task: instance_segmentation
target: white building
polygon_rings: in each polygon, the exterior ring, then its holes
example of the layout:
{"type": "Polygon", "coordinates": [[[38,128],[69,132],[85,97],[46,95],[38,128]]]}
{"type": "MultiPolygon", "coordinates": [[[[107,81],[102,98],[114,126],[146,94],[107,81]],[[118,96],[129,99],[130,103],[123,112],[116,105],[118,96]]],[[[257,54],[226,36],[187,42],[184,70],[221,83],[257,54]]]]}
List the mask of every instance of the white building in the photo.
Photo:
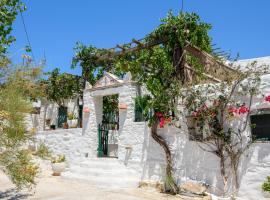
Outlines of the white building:
{"type": "MultiPolygon", "coordinates": [[[[100,162],[109,163],[103,158],[95,159],[100,155],[116,158],[120,168],[136,171],[135,175],[131,174],[124,178],[119,176],[124,184],[128,181],[129,176],[138,183],[141,181],[164,181],[165,155],[160,146],[150,137],[148,123],[144,121],[136,122],[135,117],[135,97],[140,95],[142,88],[128,76],[123,81],[111,74],[107,73],[93,86],[87,85],[84,91],[83,125],[81,129],[68,129],[64,131],[56,130],[57,134],[52,135],[45,132],[40,132],[37,137],[44,142],[57,154],[65,154],[70,162],[70,171],[63,176],[86,180],[92,177],[86,173],[93,173],[86,169],[97,162],[99,167],[100,162]],[[104,96],[118,94],[119,108],[119,119],[118,127],[108,131],[108,145],[104,143],[101,137],[106,136],[106,132],[102,131],[103,127],[98,126],[102,124],[103,112],[102,100],[104,96]]],[[[218,194],[222,194],[223,186],[219,166],[219,159],[214,155],[204,151],[198,147],[197,141],[193,141],[189,139],[185,116],[180,116],[181,130],[172,126],[167,126],[158,130],[158,133],[165,138],[172,152],[174,176],[178,184],[190,179],[204,182],[210,185],[209,191],[218,194]]],[[[267,142],[256,142],[245,154],[242,159],[239,169],[241,187],[238,195],[244,199],[252,199],[256,200],[264,198],[261,191],[261,184],[269,174],[270,160],[270,144],[267,142]]],[[[254,112],[262,108],[270,110],[270,103],[265,102],[261,99],[257,98],[251,107],[254,112]]],[[[270,57],[247,60],[242,60],[237,63],[244,65],[255,60],[259,63],[270,64],[270,57]]],[[[270,76],[266,74],[263,78],[264,85],[262,89],[265,94],[270,94],[270,76]]],[[[100,182],[104,183],[114,181],[97,174],[96,182],[100,182]]],[[[270,115],[267,114],[264,119],[270,124],[270,115]]],[[[249,125],[246,130],[247,135],[252,134],[249,125]]],[[[117,169],[114,169],[112,164],[111,172],[117,174],[117,169]]],[[[106,171],[106,166],[102,166],[102,170],[106,171]]],[[[119,182],[115,181],[116,186],[119,182]]]]}

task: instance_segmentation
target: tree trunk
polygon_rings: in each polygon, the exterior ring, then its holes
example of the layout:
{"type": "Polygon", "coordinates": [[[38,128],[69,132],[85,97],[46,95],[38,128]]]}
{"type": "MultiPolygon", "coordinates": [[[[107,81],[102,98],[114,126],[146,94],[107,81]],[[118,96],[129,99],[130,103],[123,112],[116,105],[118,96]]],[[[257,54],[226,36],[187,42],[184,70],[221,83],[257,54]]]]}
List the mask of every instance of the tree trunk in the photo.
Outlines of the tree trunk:
{"type": "Polygon", "coordinates": [[[223,155],[219,155],[220,159],[220,170],[221,176],[223,180],[224,188],[223,187],[224,193],[225,194],[227,190],[227,184],[228,178],[226,174],[225,161],[225,159],[223,155]]]}
{"type": "Polygon", "coordinates": [[[175,181],[172,174],[172,162],[171,153],[169,148],[166,142],[162,137],[157,134],[157,130],[158,124],[156,121],[151,127],[151,135],[154,140],[162,147],[165,153],[166,157],[167,166],[166,167],[166,178],[171,181],[170,182],[169,184],[170,190],[166,192],[169,192],[175,194],[176,194],[180,191],[179,190],[175,181]]]}
{"type": "Polygon", "coordinates": [[[236,155],[231,155],[231,166],[233,182],[233,196],[236,196],[238,192],[239,187],[238,172],[238,163],[239,161],[237,157],[239,156],[236,155]]]}

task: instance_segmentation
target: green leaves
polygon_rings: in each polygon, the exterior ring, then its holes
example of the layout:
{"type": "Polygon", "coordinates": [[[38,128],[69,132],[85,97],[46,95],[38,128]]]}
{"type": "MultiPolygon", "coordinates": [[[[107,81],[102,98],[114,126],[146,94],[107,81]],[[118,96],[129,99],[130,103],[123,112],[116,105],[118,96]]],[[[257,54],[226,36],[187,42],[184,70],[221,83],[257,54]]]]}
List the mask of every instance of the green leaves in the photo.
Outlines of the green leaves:
{"type": "Polygon", "coordinates": [[[12,25],[15,20],[18,13],[24,11],[26,8],[23,3],[19,0],[1,0],[0,3],[0,57],[1,57],[6,53],[7,49],[7,48],[11,43],[15,41],[15,37],[14,37],[10,35],[12,30],[12,25]]]}
{"type": "Polygon", "coordinates": [[[64,101],[71,98],[76,96],[77,95],[82,93],[81,88],[82,90],[82,85],[81,78],[78,76],[73,75],[64,73],[65,74],[60,74],[60,71],[58,67],[51,72],[48,73],[49,76],[47,80],[42,80],[41,82],[45,87],[46,98],[51,101],[56,102],[59,106],[64,105],[64,101]]]}

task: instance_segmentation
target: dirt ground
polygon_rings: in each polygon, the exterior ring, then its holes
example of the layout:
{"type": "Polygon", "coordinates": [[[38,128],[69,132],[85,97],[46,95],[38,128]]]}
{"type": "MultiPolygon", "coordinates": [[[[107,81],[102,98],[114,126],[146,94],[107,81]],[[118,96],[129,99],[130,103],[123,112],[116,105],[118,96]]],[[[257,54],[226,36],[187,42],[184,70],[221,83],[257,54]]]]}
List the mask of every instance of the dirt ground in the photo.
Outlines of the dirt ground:
{"type": "MultiPolygon", "coordinates": [[[[158,200],[196,200],[203,200],[203,198],[191,198],[180,196],[179,195],[175,196],[164,194],[159,192],[153,188],[130,188],[126,189],[116,188],[107,188],[95,187],[88,184],[64,179],[60,177],[56,177],[51,175],[51,171],[47,170],[43,170],[38,179],[36,187],[31,191],[27,191],[17,192],[12,184],[5,174],[0,170],[0,199],[15,200],[24,200],[22,199],[37,200],[158,200]]],[[[204,198],[205,200],[210,198],[204,198]]]]}

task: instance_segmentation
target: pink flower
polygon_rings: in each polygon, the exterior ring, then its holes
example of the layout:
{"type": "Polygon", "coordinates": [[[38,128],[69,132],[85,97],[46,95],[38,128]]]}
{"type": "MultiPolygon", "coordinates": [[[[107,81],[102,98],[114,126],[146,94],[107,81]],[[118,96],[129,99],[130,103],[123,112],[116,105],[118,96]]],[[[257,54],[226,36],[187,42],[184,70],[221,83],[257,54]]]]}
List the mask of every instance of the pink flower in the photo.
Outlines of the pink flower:
{"type": "Polygon", "coordinates": [[[249,112],[249,108],[244,105],[243,105],[239,108],[238,113],[240,114],[244,114],[249,112]]]}
{"type": "Polygon", "coordinates": [[[270,95],[269,95],[265,97],[265,101],[270,102],[270,95]]]}
{"type": "Polygon", "coordinates": [[[194,111],[193,113],[192,111],[192,116],[195,117],[197,117],[199,113],[199,112],[194,111]]]}
{"type": "Polygon", "coordinates": [[[237,114],[238,113],[238,109],[232,106],[231,105],[228,109],[228,112],[231,114],[237,114]]]}
{"type": "Polygon", "coordinates": [[[160,118],[160,123],[159,121],[160,128],[163,128],[165,124],[165,120],[162,116],[162,118],[160,118]]]}

